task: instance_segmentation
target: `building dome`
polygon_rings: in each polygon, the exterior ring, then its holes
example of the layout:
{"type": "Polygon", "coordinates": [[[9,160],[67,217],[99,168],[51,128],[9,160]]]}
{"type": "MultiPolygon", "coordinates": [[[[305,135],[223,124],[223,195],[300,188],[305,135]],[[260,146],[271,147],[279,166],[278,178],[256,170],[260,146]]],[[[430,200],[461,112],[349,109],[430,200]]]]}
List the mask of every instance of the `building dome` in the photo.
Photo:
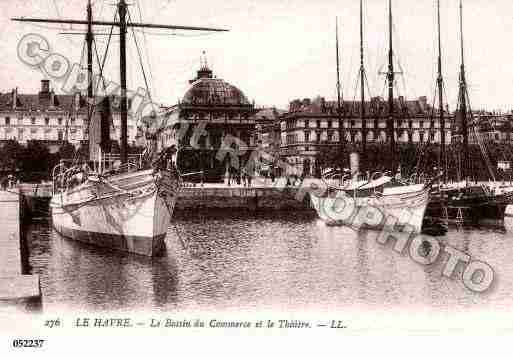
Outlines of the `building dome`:
{"type": "Polygon", "coordinates": [[[246,106],[251,104],[241,90],[221,79],[204,77],[193,82],[191,86],[185,94],[181,103],[193,105],[225,105],[246,106]]]}

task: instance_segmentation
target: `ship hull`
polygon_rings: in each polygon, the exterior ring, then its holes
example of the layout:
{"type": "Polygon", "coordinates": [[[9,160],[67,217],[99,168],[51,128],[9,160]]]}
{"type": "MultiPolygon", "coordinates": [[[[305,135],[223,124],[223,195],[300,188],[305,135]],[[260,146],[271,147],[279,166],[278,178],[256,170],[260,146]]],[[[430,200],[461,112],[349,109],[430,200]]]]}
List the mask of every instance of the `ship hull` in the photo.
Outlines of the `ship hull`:
{"type": "Polygon", "coordinates": [[[458,195],[456,191],[447,191],[442,197],[439,192],[433,194],[433,198],[428,205],[426,213],[426,218],[436,219],[454,224],[496,226],[500,227],[504,225],[505,212],[508,204],[511,203],[513,194],[511,192],[497,195],[487,195],[483,193],[458,195]]]}
{"type": "Polygon", "coordinates": [[[178,180],[166,172],[155,172],[148,170],[112,176],[96,181],[89,180],[83,184],[73,189],[53,196],[50,204],[52,212],[53,226],[57,232],[68,238],[101,247],[148,256],[158,256],[165,247],[164,241],[171,218],[176,200],[178,187],[178,180]]]}
{"type": "Polygon", "coordinates": [[[429,190],[423,185],[401,186],[393,193],[376,196],[352,197],[344,191],[338,191],[330,196],[311,196],[312,205],[321,219],[328,225],[341,226],[348,226],[358,229],[364,229],[407,232],[412,233],[421,233],[423,220],[429,197],[429,190]]]}

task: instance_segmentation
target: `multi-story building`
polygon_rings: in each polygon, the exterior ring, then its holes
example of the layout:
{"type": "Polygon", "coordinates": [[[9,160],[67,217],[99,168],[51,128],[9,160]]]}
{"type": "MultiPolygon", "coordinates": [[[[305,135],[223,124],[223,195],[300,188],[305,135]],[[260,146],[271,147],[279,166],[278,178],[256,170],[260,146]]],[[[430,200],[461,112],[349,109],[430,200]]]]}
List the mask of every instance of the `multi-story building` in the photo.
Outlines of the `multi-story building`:
{"type": "Polygon", "coordinates": [[[257,113],[254,115],[256,127],[255,136],[257,145],[266,152],[272,154],[278,154],[280,150],[281,138],[281,134],[279,118],[287,111],[283,110],[280,110],[274,107],[266,108],[259,109],[257,113]]]}
{"type": "MultiPolygon", "coordinates": [[[[476,133],[479,134],[482,143],[492,142],[497,143],[511,142],[513,139],[513,114],[506,114],[484,111],[482,110],[474,112],[472,121],[474,126],[469,125],[469,143],[474,144],[478,143],[476,133]]],[[[458,141],[461,141],[461,132],[459,129],[461,121],[455,121],[458,125],[455,126],[454,132],[458,141]]],[[[456,113],[456,118],[459,119],[458,113],[456,113]]]]}
{"type": "MultiPolygon", "coordinates": [[[[7,93],[0,94],[0,142],[8,140],[15,140],[25,145],[29,140],[36,140],[44,142],[52,152],[58,150],[59,146],[66,141],[77,147],[87,139],[87,105],[85,96],[79,93],[71,95],[66,95],[57,94],[51,89],[49,80],[42,80],[39,94],[19,94],[17,88],[7,93]]],[[[120,137],[120,115],[117,105],[118,101],[113,101],[113,121],[111,129],[111,138],[117,141],[120,137]]],[[[128,138],[129,144],[134,144],[137,131],[135,121],[129,115],[128,132],[128,138]]]]}
{"type": "MultiPolygon", "coordinates": [[[[289,106],[289,111],[280,117],[281,141],[281,157],[300,170],[308,174],[313,174],[317,156],[323,146],[340,146],[343,142],[350,143],[360,143],[364,132],[360,115],[360,102],[343,101],[339,112],[337,102],[327,102],[321,96],[312,100],[308,99],[292,101],[289,106]]],[[[439,143],[441,138],[441,131],[438,111],[428,104],[426,97],[421,97],[417,100],[407,101],[400,96],[394,103],[395,139],[397,143],[439,143]]],[[[388,107],[386,102],[378,96],[365,103],[365,130],[367,143],[380,142],[386,142],[388,134],[386,123],[388,115],[388,107]]],[[[451,142],[453,116],[445,112],[445,124],[446,144],[451,142]]]]}
{"type": "Polygon", "coordinates": [[[234,145],[241,147],[239,150],[249,155],[250,149],[255,147],[255,105],[249,102],[244,93],[235,86],[214,75],[204,59],[196,77],[190,81],[191,85],[177,105],[173,106],[162,116],[161,125],[157,132],[158,146],[165,147],[179,142],[180,152],[178,159],[179,165],[182,170],[190,172],[204,172],[203,179],[207,181],[219,181],[223,179],[228,168],[228,157],[220,160],[216,156],[223,142],[229,136],[236,140],[234,145]]]}

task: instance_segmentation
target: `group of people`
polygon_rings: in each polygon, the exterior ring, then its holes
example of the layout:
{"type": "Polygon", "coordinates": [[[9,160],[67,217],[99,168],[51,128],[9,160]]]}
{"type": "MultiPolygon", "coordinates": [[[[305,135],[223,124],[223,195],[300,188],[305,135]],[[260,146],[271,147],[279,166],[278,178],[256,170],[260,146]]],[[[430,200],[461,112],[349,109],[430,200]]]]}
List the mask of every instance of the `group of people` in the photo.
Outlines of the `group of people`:
{"type": "Polygon", "coordinates": [[[243,169],[240,172],[236,171],[230,171],[228,172],[227,183],[228,186],[235,185],[235,184],[240,185],[242,184],[245,187],[250,187],[252,183],[252,177],[248,172],[243,169]]]}
{"type": "Polygon", "coordinates": [[[257,173],[251,174],[243,168],[239,171],[234,170],[236,169],[231,169],[227,174],[227,185],[229,186],[237,184],[237,185],[241,185],[241,184],[245,187],[250,187],[254,181],[258,182],[258,179],[263,180],[265,184],[269,183],[274,184],[276,178],[276,172],[273,170],[268,170],[257,173]]]}
{"type": "Polygon", "coordinates": [[[14,188],[18,183],[19,185],[19,179],[15,176],[13,174],[9,174],[1,179],[0,181],[0,185],[2,190],[10,189],[14,188]]]}

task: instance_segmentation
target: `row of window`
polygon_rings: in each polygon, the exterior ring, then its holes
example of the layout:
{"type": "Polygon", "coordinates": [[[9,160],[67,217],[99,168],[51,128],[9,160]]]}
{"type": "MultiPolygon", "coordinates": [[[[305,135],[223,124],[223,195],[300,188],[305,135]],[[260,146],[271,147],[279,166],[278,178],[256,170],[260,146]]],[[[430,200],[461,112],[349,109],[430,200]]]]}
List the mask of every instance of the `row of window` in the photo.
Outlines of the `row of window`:
{"type": "MultiPolygon", "coordinates": [[[[286,143],[289,144],[294,144],[299,142],[298,137],[296,133],[292,134],[287,134],[286,137],[286,143]]],[[[327,134],[326,141],[329,142],[333,142],[338,140],[337,136],[335,136],[335,132],[331,131],[330,130],[327,134]]],[[[311,142],[311,135],[310,131],[305,131],[304,136],[304,142],[307,142],[305,143],[311,142]]],[[[315,139],[316,144],[321,142],[321,133],[317,133],[315,139]]]]}
{"type": "MultiPolygon", "coordinates": [[[[25,138],[23,131],[18,133],[18,137],[14,136],[9,136],[9,133],[5,133],[4,138],[6,139],[10,139],[23,141],[25,138]]],[[[62,131],[58,131],[57,136],[57,140],[61,142],[64,138],[64,132],[62,131]]],[[[46,132],[44,138],[31,138],[33,139],[41,140],[42,139],[47,140],[52,139],[50,138],[54,136],[49,136],[46,132]]],[[[69,138],[70,140],[74,140],[75,139],[75,135],[74,134],[70,134],[69,138]]],[[[30,133],[34,134],[34,131],[30,133]]],[[[29,139],[31,139],[30,138],[26,138],[29,139]]]]}
{"type": "MultiPolygon", "coordinates": [[[[11,117],[7,116],[6,118],[5,116],[5,125],[11,125],[11,117]]],[[[30,121],[31,123],[31,125],[36,125],[36,119],[35,117],[31,117],[30,121]]],[[[75,125],[76,121],[75,118],[70,118],[69,124],[71,125],[75,125]]],[[[50,123],[50,118],[44,118],[44,123],[45,125],[49,125],[50,123]]],[[[62,125],[63,123],[63,119],[61,118],[57,118],[57,121],[58,125],[62,125]]],[[[18,122],[19,124],[22,120],[23,122],[23,118],[18,118],[18,122]]]]}
{"type": "MultiPolygon", "coordinates": [[[[35,128],[30,128],[30,133],[34,134],[39,132],[39,129],[35,128]]],[[[9,133],[13,132],[13,129],[15,128],[6,128],[5,131],[5,133],[9,133]]],[[[23,133],[25,132],[25,128],[17,128],[17,130],[19,133],[23,133]]],[[[78,132],[77,129],[71,129],[70,128],[69,133],[73,133],[73,134],[78,132]]],[[[43,132],[45,133],[51,133],[51,131],[52,130],[48,129],[43,132]]],[[[60,132],[64,132],[61,130],[57,131],[60,132]]]]}
{"type": "MultiPolygon", "coordinates": [[[[305,128],[321,128],[321,120],[305,120],[305,128]],[[314,126],[310,126],[311,123],[315,124],[314,126]]],[[[419,127],[417,128],[435,128],[435,121],[419,121],[419,127]],[[428,127],[423,126],[425,123],[428,124],[428,127]]],[[[293,129],[299,127],[298,120],[287,120],[285,125],[287,130],[293,129]]],[[[400,120],[396,122],[398,127],[403,127],[414,128],[413,124],[413,120],[406,121],[400,120]]],[[[379,128],[379,120],[366,120],[367,125],[372,124],[374,128],[379,128]]],[[[333,128],[334,121],[327,121],[327,128],[333,128]]],[[[350,120],[350,127],[354,128],[356,124],[356,120],[350,120]]],[[[451,124],[446,121],[446,127],[451,124]]]]}
{"type": "MultiPolygon", "coordinates": [[[[426,133],[420,132],[418,137],[418,141],[422,143],[427,141],[429,138],[429,141],[434,142],[435,140],[435,133],[433,132],[426,133]]],[[[287,134],[285,138],[285,144],[294,144],[299,143],[298,136],[296,132],[291,134],[287,134]]],[[[408,142],[413,142],[413,134],[410,132],[402,131],[399,137],[402,138],[407,139],[408,142]]],[[[337,141],[338,139],[333,131],[327,133],[326,141],[330,142],[337,141]]],[[[351,142],[360,141],[361,134],[350,133],[348,138],[351,142]]],[[[304,143],[312,142],[311,139],[311,131],[304,131],[304,143]]],[[[318,132],[315,138],[315,143],[321,143],[321,136],[318,132]]],[[[382,139],[386,139],[387,136],[385,132],[382,132],[381,135],[382,139]]],[[[450,132],[447,132],[445,137],[450,138],[450,132]]]]}

